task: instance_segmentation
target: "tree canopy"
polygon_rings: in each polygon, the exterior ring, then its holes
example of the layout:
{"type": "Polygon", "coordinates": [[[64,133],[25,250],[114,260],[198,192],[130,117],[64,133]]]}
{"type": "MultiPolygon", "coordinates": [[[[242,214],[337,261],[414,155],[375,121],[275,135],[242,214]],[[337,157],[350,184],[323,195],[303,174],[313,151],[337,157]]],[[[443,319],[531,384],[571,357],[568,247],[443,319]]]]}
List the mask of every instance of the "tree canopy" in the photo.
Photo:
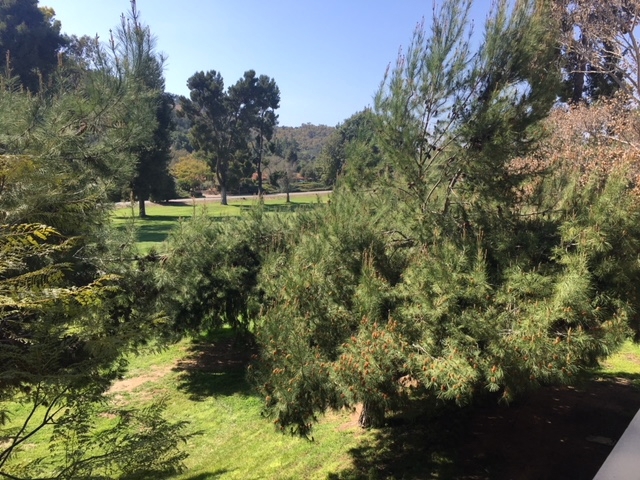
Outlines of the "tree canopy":
{"type": "Polygon", "coordinates": [[[0,3],[0,58],[8,62],[11,73],[19,78],[21,86],[33,92],[39,91],[42,83],[46,82],[58,63],[57,53],[67,43],[60,32],[61,24],[54,17],[54,10],[45,8],[38,8],[38,0],[6,0],[0,3]]]}
{"type": "Polygon", "coordinates": [[[362,402],[361,425],[381,425],[386,411],[401,408],[408,398],[468,404],[481,395],[492,394],[506,402],[544,382],[568,383],[624,339],[635,316],[635,280],[640,272],[624,259],[637,250],[635,231],[639,205],[623,193],[625,179],[614,175],[602,184],[594,179],[580,189],[560,172],[542,176],[528,168],[515,168],[516,160],[531,154],[541,138],[540,121],[548,115],[560,86],[560,75],[538,65],[552,65],[556,58],[553,27],[548,22],[548,12],[538,2],[497,2],[485,26],[484,42],[474,54],[467,39],[470,1],[443,1],[429,30],[419,27],[407,52],[399,57],[376,97],[377,141],[385,165],[370,192],[350,193],[339,189],[328,208],[296,224],[299,234],[287,249],[277,250],[265,260],[261,275],[267,305],[257,333],[262,352],[253,375],[277,426],[306,435],[317,412],[362,402]],[[620,210],[612,208],[616,198],[625,198],[620,210]]]}
{"type": "Polygon", "coordinates": [[[227,205],[227,194],[232,182],[236,182],[255,165],[258,173],[259,191],[262,185],[262,167],[264,154],[272,137],[277,118],[274,111],[279,107],[280,93],[275,81],[264,75],[257,77],[255,71],[249,70],[234,84],[225,91],[223,78],[219,72],[212,71],[195,73],[187,82],[190,90],[190,99],[181,98],[181,113],[187,116],[193,124],[190,132],[195,150],[201,150],[215,173],[221,193],[221,203],[227,205]]]}
{"type": "Polygon", "coordinates": [[[377,125],[375,115],[371,110],[366,109],[353,115],[342,123],[329,138],[323,148],[317,163],[317,168],[321,173],[322,181],[328,185],[335,185],[339,178],[348,176],[348,182],[355,184],[359,188],[367,186],[379,173],[378,169],[383,162],[379,154],[379,149],[375,143],[375,138],[377,125]],[[347,166],[347,158],[349,158],[349,165],[347,166]]]}
{"type": "Polygon", "coordinates": [[[572,103],[595,100],[613,96],[618,90],[627,90],[637,98],[640,91],[640,85],[638,77],[640,54],[636,30],[639,22],[640,2],[633,0],[608,0],[604,2],[588,0],[575,1],[571,0],[554,0],[554,15],[559,21],[560,34],[559,39],[566,77],[564,97],[572,103]]]}
{"type": "Polygon", "coordinates": [[[119,63],[120,74],[125,77],[130,77],[146,90],[146,100],[154,113],[154,126],[153,135],[144,142],[133,147],[137,159],[135,173],[130,183],[132,194],[138,201],[140,217],[146,217],[145,201],[152,197],[157,200],[166,200],[176,195],[172,177],[168,170],[171,142],[173,97],[164,91],[163,57],[155,52],[155,41],[148,27],[141,23],[135,2],[128,17],[122,16],[120,26],[117,30],[112,45],[116,55],[121,59],[119,63]]]}
{"type": "Polygon", "coordinates": [[[137,164],[135,147],[151,144],[156,125],[153,95],[144,84],[117,68],[127,61],[115,50],[99,46],[90,69],[84,71],[78,63],[61,64],[37,93],[16,87],[17,78],[0,77],[0,123],[3,133],[0,147],[0,360],[3,366],[0,400],[15,402],[0,415],[0,475],[10,478],[52,478],[93,478],[101,474],[154,476],[183,469],[184,454],[177,449],[185,424],[164,422],[161,402],[144,412],[128,409],[112,413],[120,420],[115,427],[97,430],[95,415],[111,382],[123,373],[126,363],[124,355],[140,345],[163,335],[163,317],[153,309],[154,294],[144,273],[144,260],[137,258],[132,242],[110,231],[108,194],[113,187],[130,181],[137,164]],[[19,461],[22,445],[43,429],[51,430],[51,455],[26,463],[19,461]],[[143,463],[130,462],[134,456],[143,463]]]}

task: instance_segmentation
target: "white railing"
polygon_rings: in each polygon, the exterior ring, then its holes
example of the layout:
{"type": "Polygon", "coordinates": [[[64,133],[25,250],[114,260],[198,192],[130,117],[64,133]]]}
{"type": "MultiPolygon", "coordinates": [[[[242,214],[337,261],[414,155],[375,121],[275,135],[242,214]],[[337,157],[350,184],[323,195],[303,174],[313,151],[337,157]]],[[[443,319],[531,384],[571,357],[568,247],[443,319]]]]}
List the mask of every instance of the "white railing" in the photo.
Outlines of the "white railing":
{"type": "Polygon", "coordinates": [[[619,440],[594,478],[594,480],[640,480],[640,410],[635,416],[619,440]]]}

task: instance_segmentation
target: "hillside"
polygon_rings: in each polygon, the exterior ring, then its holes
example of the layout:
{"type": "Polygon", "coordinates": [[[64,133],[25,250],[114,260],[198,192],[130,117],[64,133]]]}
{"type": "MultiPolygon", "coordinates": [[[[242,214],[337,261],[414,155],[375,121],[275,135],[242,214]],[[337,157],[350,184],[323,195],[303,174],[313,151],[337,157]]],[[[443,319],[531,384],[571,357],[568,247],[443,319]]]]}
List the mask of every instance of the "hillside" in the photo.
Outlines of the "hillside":
{"type": "Polygon", "coordinates": [[[310,123],[305,123],[298,127],[278,126],[275,133],[276,149],[275,154],[269,158],[273,169],[277,170],[281,169],[280,165],[285,158],[289,159],[295,170],[308,180],[317,180],[317,176],[315,167],[315,163],[321,152],[323,147],[331,135],[335,131],[335,127],[331,127],[324,125],[314,125],[310,123]]]}

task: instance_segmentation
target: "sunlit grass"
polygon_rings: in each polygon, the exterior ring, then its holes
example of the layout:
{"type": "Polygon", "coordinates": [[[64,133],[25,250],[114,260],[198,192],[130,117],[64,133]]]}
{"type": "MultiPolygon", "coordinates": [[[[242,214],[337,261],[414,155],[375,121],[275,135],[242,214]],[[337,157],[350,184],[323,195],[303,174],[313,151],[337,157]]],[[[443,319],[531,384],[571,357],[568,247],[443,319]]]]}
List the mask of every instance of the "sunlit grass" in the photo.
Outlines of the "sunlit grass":
{"type": "MultiPolygon", "coordinates": [[[[185,339],[166,348],[149,350],[131,357],[128,372],[123,380],[115,384],[109,396],[117,405],[141,408],[158,399],[164,399],[167,406],[165,417],[171,421],[189,421],[189,431],[195,434],[183,447],[189,454],[186,473],[171,478],[175,480],[287,479],[367,478],[360,476],[368,452],[372,455],[393,455],[375,450],[377,430],[363,431],[356,426],[355,417],[349,412],[334,413],[322,418],[313,431],[313,441],[277,432],[272,421],[262,415],[263,400],[254,393],[241,364],[229,368],[219,365],[215,355],[223,346],[220,342],[230,343],[233,339],[228,330],[205,341],[185,339]],[[364,452],[359,467],[354,470],[354,451],[364,452]],[[208,353],[212,362],[193,369],[189,368],[207,358],[208,353]]],[[[612,376],[635,379],[640,375],[640,347],[629,342],[621,350],[606,361],[595,376],[612,376]]],[[[26,461],[47,454],[48,431],[34,437],[20,454],[21,460],[26,461]]],[[[13,404],[3,404],[13,412],[15,422],[27,413],[26,407],[13,404]]],[[[406,474],[410,476],[421,465],[406,465],[406,474]]],[[[447,457],[437,460],[444,465],[452,460],[447,457]]],[[[445,466],[440,471],[455,470],[455,465],[445,466]]],[[[377,464],[376,458],[370,459],[372,467],[377,464]]],[[[427,463],[435,464],[433,458],[427,463]]]]}
{"type": "Polygon", "coordinates": [[[277,432],[271,419],[262,416],[263,400],[255,395],[245,376],[244,369],[232,369],[228,371],[209,371],[205,369],[189,373],[181,367],[181,361],[195,362],[202,353],[199,343],[185,340],[157,354],[149,353],[131,359],[130,369],[125,382],[142,383],[129,390],[116,392],[118,401],[140,406],[157,398],[164,397],[168,406],[164,416],[171,421],[189,420],[191,431],[197,433],[184,447],[190,454],[186,462],[188,472],[173,478],[183,480],[234,479],[260,478],[269,479],[325,478],[351,467],[350,449],[356,447],[361,439],[367,435],[356,427],[349,412],[331,415],[321,420],[313,432],[313,441],[277,432]]]}
{"type": "MultiPolygon", "coordinates": [[[[181,219],[185,219],[202,213],[214,218],[218,218],[222,221],[229,217],[237,217],[250,210],[259,206],[258,199],[250,197],[233,197],[227,206],[222,206],[218,200],[211,200],[195,202],[187,199],[179,204],[153,205],[146,207],[146,218],[140,218],[137,205],[118,208],[112,214],[113,225],[117,228],[125,228],[129,226],[135,230],[138,248],[144,252],[148,251],[152,248],[159,249],[171,230],[175,228],[181,219]]],[[[265,197],[262,208],[268,213],[289,213],[308,208],[312,208],[327,201],[328,195],[312,194],[291,197],[291,203],[286,203],[285,197],[265,197]]]]}
{"type": "Polygon", "coordinates": [[[636,387],[640,387],[640,345],[627,341],[616,353],[604,361],[598,373],[604,376],[625,378],[631,381],[636,387]]]}

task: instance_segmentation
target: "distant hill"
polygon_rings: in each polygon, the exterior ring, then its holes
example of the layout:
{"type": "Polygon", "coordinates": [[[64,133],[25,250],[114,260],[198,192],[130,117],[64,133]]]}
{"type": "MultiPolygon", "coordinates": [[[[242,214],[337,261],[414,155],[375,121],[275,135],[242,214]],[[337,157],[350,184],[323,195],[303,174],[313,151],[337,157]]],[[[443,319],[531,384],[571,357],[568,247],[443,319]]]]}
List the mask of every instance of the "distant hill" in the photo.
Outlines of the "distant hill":
{"type": "MultiPolygon", "coordinates": [[[[336,128],[323,125],[316,125],[309,123],[305,123],[298,127],[277,126],[275,132],[274,139],[276,146],[274,153],[265,157],[265,178],[268,178],[269,173],[292,170],[301,178],[311,181],[317,181],[319,177],[316,171],[315,164],[325,144],[336,128]],[[288,158],[288,166],[284,160],[288,158]]],[[[175,130],[172,134],[172,144],[174,152],[179,155],[183,155],[193,150],[188,133],[191,125],[188,119],[177,114],[181,107],[179,96],[174,95],[173,119],[175,126],[175,130]]]]}
{"type": "Polygon", "coordinates": [[[276,157],[295,159],[295,169],[299,172],[306,178],[310,180],[316,180],[315,163],[321,152],[324,145],[331,135],[337,129],[324,125],[314,125],[310,123],[305,123],[298,127],[293,127],[281,126],[277,127],[275,134],[276,147],[276,155],[272,157],[272,165],[280,163],[276,157]]]}
{"type": "Polygon", "coordinates": [[[335,130],[335,127],[331,127],[324,125],[314,125],[310,123],[305,123],[298,127],[277,127],[276,134],[276,139],[283,142],[296,145],[299,148],[297,152],[299,160],[305,162],[314,161],[319,155],[326,141],[335,130]]]}

